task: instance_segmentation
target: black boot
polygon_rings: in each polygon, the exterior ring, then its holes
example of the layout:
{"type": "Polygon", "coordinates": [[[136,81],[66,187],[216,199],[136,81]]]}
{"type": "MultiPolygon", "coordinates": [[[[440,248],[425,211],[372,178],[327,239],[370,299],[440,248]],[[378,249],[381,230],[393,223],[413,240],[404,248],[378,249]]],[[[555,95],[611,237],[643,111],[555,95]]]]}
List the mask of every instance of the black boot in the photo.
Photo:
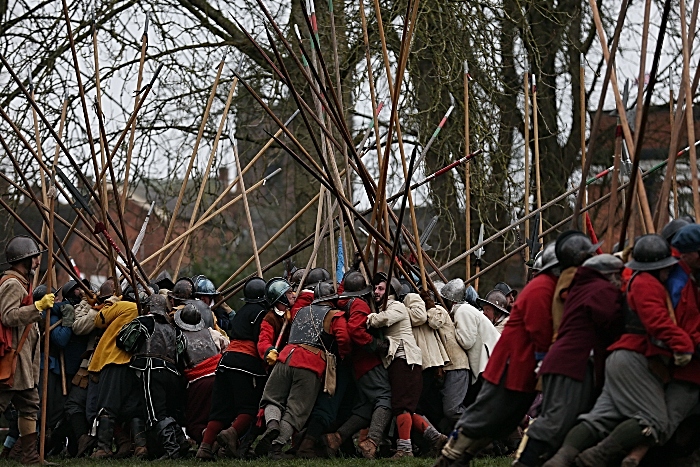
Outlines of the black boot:
{"type": "Polygon", "coordinates": [[[157,433],[158,439],[165,453],[159,460],[178,459],[181,457],[180,444],[178,443],[176,430],[180,429],[174,419],[169,417],[157,423],[154,427],[155,432],[157,433]]]}
{"type": "Polygon", "coordinates": [[[114,431],[114,420],[108,416],[103,416],[99,417],[97,436],[97,451],[90,456],[93,458],[107,458],[112,457],[113,453],[112,448],[112,443],[114,431]]]}
{"type": "Polygon", "coordinates": [[[264,456],[268,454],[272,445],[273,440],[276,439],[279,434],[280,430],[280,425],[278,420],[272,420],[267,423],[267,428],[261,439],[259,441],[255,448],[255,454],[258,456],[264,456]]]}
{"type": "Polygon", "coordinates": [[[133,457],[144,459],[148,455],[147,447],[147,440],[145,430],[145,421],[139,418],[135,418],[131,420],[130,426],[133,439],[133,457]]]}

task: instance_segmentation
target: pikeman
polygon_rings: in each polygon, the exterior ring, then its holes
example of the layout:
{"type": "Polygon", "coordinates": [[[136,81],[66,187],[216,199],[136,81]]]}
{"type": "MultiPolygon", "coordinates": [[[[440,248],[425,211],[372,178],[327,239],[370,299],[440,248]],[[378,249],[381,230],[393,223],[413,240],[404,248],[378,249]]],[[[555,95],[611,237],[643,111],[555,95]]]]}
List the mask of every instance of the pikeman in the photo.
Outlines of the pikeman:
{"type": "Polygon", "coordinates": [[[347,327],[353,345],[352,362],[354,375],[358,392],[358,399],[351,416],[335,433],[326,434],[323,438],[328,452],[332,457],[336,454],[342,443],[349,439],[358,431],[369,426],[368,434],[358,441],[358,448],[363,456],[368,459],[374,459],[386,429],[391,420],[391,393],[388,370],[383,366],[380,356],[386,355],[390,342],[374,330],[368,329],[367,318],[371,312],[369,302],[372,292],[363,275],[358,271],[350,271],[343,280],[343,290],[339,297],[338,307],[347,309],[349,314],[347,327]]]}
{"type": "Polygon", "coordinates": [[[280,335],[283,330],[285,321],[289,322],[291,319],[289,310],[295,305],[295,295],[291,285],[284,278],[272,278],[265,286],[265,294],[267,302],[271,308],[266,314],[261,324],[259,337],[257,345],[259,356],[263,358],[270,367],[275,364],[279,355],[279,352],[286,342],[289,334],[288,328],[280,340],[280,335]]]}
{"type": "Polygon", "coordinates": [[[315,287],[313,303],[300,309],[292,321],[288,345],[283,349],[266,385],[261,402],[264,411],[266,430],[256,449],[256,454],[264,454],[267,450],[271,459],[279,460],[283,458],[282,450],[295,432],[302,429],[312,411],[317,395],[322,388],[331,394],[335,392],[335,355],[343,358],[350,353],[351,345],[344,312],[335,309],[334,300],[338,297],[331,282],[318,282],[315,287]]]}
{"type": "Polygon", "coordinates": [[[40,265],[40,249],[32,238],[25,236],[16,236],[9,241],[5,249],[6,262],[10,264],[10,269],[6,270],[0,279],[0,347],[5,358],[12,356],[11,348],[17,352],[16,367],[12,383],[5,382],[0,390],[0,413],[4,412],[11,402],[19,413],[18,423],[22,453],[21,463],[26,464],[39,464],[40,460],[37,451],[37,440],[36,423],[40,402],[37,387],[39,382],[40,356],[40,343],[38,326],[34,324],[42,319],[42,312],[51,309],[54,304],[54,294],[48,293],[39,300],[33,301],[31,286],[32,275],[40,265]]]}
{"type": "Polygon", "coordinates": [[[267,310],[265,298],[265,281],[257,276],[246,281],[243,289],[245,305],[240,308],[232,320],[231,340],[220,362],[216,371],[208,423],[196,457],[202,460],[215,460],[213,445],[218,438],[226,440],[226,454],[235,454],[239,436],[251,427],[258,409],[260,399],[267,375],[265,364],[258,354],[257,345],[261,323],[267,310]]]}
{"type": "Polygon", "coordinates": [[[542,267],[538,275],[523,289],[513,307],[510,319],[489,360],[483,375],[484,382],[475,402],[469,406],[455,426],[455,431],[442,451],[442,455],[433,467],[467,467],[472,458],[495,439],[503,438],[515,430],[536,397],[536,368],[539,360],[543,358],[551,343],[552,333],[551,306],[556,285],[558,271],[556,267],[558,263],[553,244],[544,249],[542,267]]]}
{"type": "Polygon", "coordinates": [[[204,321],[199,311],[194,305],[188,304],[183,308],[177,311],[174,316],[174,324],[182,333],[187,343],[183,359],[185,367],[184,372],[187,382],[185,416],[185,428],[190,438],[194,439],[197,443],[201,443],[211,408],[211,399],[215,376],[215,372],[223,352],[229,344],[229,339],[211,328],[206,328],[204,321]]]}
{"type": "Polygon", "coordinates": [[[487,294],[484,299],[478,298],[477,303],[482,309],[487,318],[489,319],[499,333],[500,335],[502,333],[508,320],[510,313],[508,310],[508,298],[499,289],[494,289],[487,294]]]}
{"type": "MultiPolygon", "coordinates": [[[[183,402],[183,396],[179,368],[181,364],[181,356],[185,350],[186,342],[180,329],[172,325],[168,314],[166,298],[153,292],[150,297],[141,299],[142,307],[146,314],[139,316],[121,330],[118,337],[118,345],[133,355],[129,367],[134,370],[141,382],[147,417],[148,428],[155,434],[164,453],[160,459],[177,459],[183,456],[190,448],[181,428],[175,419],[183,402]]],[[[144,434],[135,433],[136,437],[144,434]]],[[[135,444],[140,445],[138,438],[135,444]]]]}

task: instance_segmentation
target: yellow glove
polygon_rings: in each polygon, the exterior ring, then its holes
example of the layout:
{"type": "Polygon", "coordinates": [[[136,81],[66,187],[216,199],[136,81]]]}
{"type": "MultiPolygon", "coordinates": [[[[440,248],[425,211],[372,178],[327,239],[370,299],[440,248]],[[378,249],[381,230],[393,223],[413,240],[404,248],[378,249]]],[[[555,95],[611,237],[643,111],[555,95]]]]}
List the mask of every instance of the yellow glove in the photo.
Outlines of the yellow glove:
{"type": "Polygon", "coordinates": [[[265,358],[267,364],[271,366],[275,364],[278,358],[279,354],[277,350],[276,349],[273,349],[269,350],[265,358]]]}
{"type": "Polygon", "coordinates": [[[36,308],[40,311],[44,311],[53,307],[55,299],[55,295],[51,293],[45,295],[38,301],[34,303],[36,308]]]}

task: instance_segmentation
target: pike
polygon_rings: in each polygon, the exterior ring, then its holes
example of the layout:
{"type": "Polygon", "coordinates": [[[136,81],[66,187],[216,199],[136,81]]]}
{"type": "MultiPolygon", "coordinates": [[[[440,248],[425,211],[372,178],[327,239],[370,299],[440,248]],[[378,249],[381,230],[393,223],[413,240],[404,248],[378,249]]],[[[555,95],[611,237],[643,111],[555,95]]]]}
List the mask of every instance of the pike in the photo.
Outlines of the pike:
{"type": "MultiPolygon", "coordinates": [[[[233,97],[237,84],[237,79],[234,77],[220,121],[220,123],[211,149],[206,168],[202,176],[202,180],[190,218],[189,227],[192,227],[199,212],[199,208],[205,191],[208,184],[208,179],[216,154],[223,129],[226,124],[229,111],[233,97]]],[[[181,265],[188,246],[189,236],[184,241],[181,250],[180,255],[175,268],[174,276],[178,277],[181,265]]],[[[238,173],[241,172],[239,167],[238,173]]],[[[245,197],[243,201],[247,201],[245,197]]]]}
{"type": "MultiPolygon", "coordinates": [[[[136,122],[135,119],[131,126],[131,128],[124,171],[124,180],[122,192],[122,206],[125,207],[128,193],[130,171],[132,155],[134,147],[136,126],[136,122]]],[[[147,49],[148,47],[148,29],[150,16],[148,13],[146,16],[142,37],[142,41],[138,72],[137,77],[137,81],[135,93],[137,97],[141,92],[143,73],[147,49]]],[[[138,102],[138,97],[134,103],[135,108],[138,102]]]]}
{"type": "MultiPolygon", "coordinates": [[[[464,64],[463,87],[464,85],[464,127],[465,157],[469,156],[470,152],[469,105],[469,83],[470,77],[469,72],[468,63],[465,59],[464,64]]],[[[471,243],[471,192],[470,169],[469,165],[465,165],[464,172],[465,198],[465,243],[467,251],[470,247],[471,243]]],[[[465,260],[465,278],[471,277],[471,266],[468,256],[465,260]]]]}
{"type": "MultiPolygon", "coordinates": [[[[485,248],[483,246],[476,250],[475,255],[475,275],[479,276],[478,275],[481,268],[482,257],[485,252],[485,248]]],[[[481,223],[480,228],[478,239],[478,243],[483,245],[484,233],[484,225],[485,224],[481,223]]],[[[477,278],[475,282],[474,289],[478,292],[479,281],[477,276],[477,278]]]]}
{"type": "MultiPolygon", "coordinates": [[[[258,253],[256,239],[247,196],[243,176],[239,177],[239,184],[240,188],[249,229],[249,231],[257,269],[259,277],[262,277],[262,270],[258,253]]],[[[232,133],[229,137],[232,143],[234,156],[238,173],[242,172],[240,161],[240,157],[235,137],[232,133]]]]}
{"type": "Polygon", "coordinates": [[[537,211],[535,215],[534,222],[532,226],[532,230],[530,238],[526,241],[529,248],[530,256],[528,264],[529,268],[528,277],[528,281],[532,277],[533,273],[534,263],[537,255],[541,249],[542,245],[538,240],[538,227],[540,224],[540,220],[541,212],[537,211]]]}
{"type": "Polygon", "coordinates": [[[432,233],[438,222],[439,216],[434,216],[429,223],[425,228],[422,233],[420,237],[420,241],[421,247],[425,252],[432,248],[427,243],[432,233]]]}
{"type": "MultiPolygon", "coordinates": [[[[447,120],[453,111],[455,107],[455,100],[452,94],[450,92],[449,97],[450,95],[451,104],[438,125],[438,126],[431,136],[428,142],[421,152],[420,156],[415,165],[417,168],[424,159],[433,143],[444,126],[447,120]]],[[[400,193],[404,192],[406,182],[405,182],[398,191],[400,193]]],[[[395,200],[391,207],[392,209],[395,205],[395,200]]]]}

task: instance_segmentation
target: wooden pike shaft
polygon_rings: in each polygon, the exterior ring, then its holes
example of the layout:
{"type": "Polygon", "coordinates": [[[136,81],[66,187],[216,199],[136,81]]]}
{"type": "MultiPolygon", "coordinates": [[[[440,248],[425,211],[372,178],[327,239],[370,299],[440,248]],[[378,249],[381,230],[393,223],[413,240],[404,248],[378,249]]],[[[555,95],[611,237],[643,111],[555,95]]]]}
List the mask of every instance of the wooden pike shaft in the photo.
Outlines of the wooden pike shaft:
{"type": "MultiPolygon", "coordinates": [[[[689,72],[690,63],[689,62],[690,48],[693,45],[687,41],[687,29],[685,0],[680,0],[680,11],[683,63],[683,73],[685,88],[685,112],[687,128],[687,133],[690,147],[689,154],[691,174],[691,183],[695,218],[700,220],[700,195],[698,183],[698,174],[696,149],[695,145],[690,142],[695,142],[695,122],[693,116],[693,95],[691,91],[689,72]]],[[[696,5],[699,0],[695,0],[696,5]]]]}
{"type": "MultiPolygon", "coordinates": [[[[218,215],[242,199],[242,195],[240,194],[228,202],[205,217],[200,218],[195,225],[185,231],[176,238],[172,240],[141,262],[142,265],[148,263],[173,246],[181,242],[189,235],[218,215]]],[[[245,190],[249,193],[266,183],[270,178],[278,173],[282,169],[279,169],[245,190]]],[[[169,254],[171,256],[177,249],[173,249],[169,254]]],[[[155,274],[151,274],[152,277],[155,274]]]]}
{"type": "MultiPolygon", "coordinates": [[[[132,156],[135,142],[136,121],[135,119],[131,126],[125,165],[124,172],[124,181],[122,191],[122,207],[125,207],[129,189],[129,180],[132,156]]],[[[145,60],[148,44],[148,35],[147,31],[148,23],[148,16],[143,33],[138,73],[137,78],[136,93],[137,97],[141,90],[145,60]]],[[[134,104],[135,111],[138,103],[138,98],[136,98],[134,104]]]]}
{"type": "MultiPolygon", "coordinates": [[[[586,104],[585,81],[585,77],[584,58],[582,53],[580,56],[579,90],[580,108],[580,137],[581,157],[582,173],[585,166],[586,150],[586,140],[585,136],[586,118],[586,104]]],[[[586,206],[588,197],[588,191],[587,188],[582,205],[584,207],[586,206]]],[[[587,231],[586,225],[584,222],[583,231],[587,231]]]]}
{"type": "MultiPolygon", "coordinates": [[[[254,254],[256,266],[259,277],[262,277],[262,268],[260,262],[254,229],[244,182],[243,177],[239,177],[239,184],[241,191],[246,216],[254,254]]],[[[240,161],[240,156],[238,152],[237,144],[234,139],[233,144],[234,156],[238,173],[242,172],[240,161]]]]}
{"type": "Polygon", "coordinates": [[[187,187],[187,183],[196,158],[198,149],[200,144],[209,114],[216,92],[221,75],[225,62],[225,57],[223,57],[218,67],[216,76],[207,102],[193,150],[190,158],[188,167],[183,178],[183,182],[172,214],[171,221],[168,227],[164,240],[164,244],[167,244],[171,237],[178,213],[181,207],[183,198],[187,187]]]}
{"type": "MultiPolygon", "coordinates": [[[[525,223],[525,236],[530,235],[529,225],[530,203],[530,161],[529,150],[530,134],[529,109],[530,105],[529,94],[530,90],[529,85],[529,72],[524,73],[524,158],[525,183],[524,190],[524,211],[526,220],[525,223]]],[[[529,247],[526,246],[526,258],[530,258],[529,247]]]]}
{"type": "Polygon", "coordinates": [[[620,132],[621,130],[618,119],[618,126],[616,127],[616,131],[614,147],[614,163],[613,168],[610,195],[611,193],[610,203],[608,203],[608,220],[606,236],[606,248],[609,253],[613,253],[614,241],[614,231],[617,208],[618,191],[621,160],[622,148],[622,138],[620,132]]]}
{"type": "MultiPolygon", "coordinates": [[[[202,180],[191,216],[188,228],[191,228],[194,224],[198,214],[200,205],[205,191],[208,184],[209,175],[214,161],[222,132],[226,124],[229,111],[231,104],[238,80],[238,78],[234,78],[233,83],[229,92],[225,106],[215,138],[212,147],[206,168],[202,176],[202,180]]],[[[189,237],[186,237],[180,251],[180,255],[174,273],[174,277],[178,277],[180,269],[189,241],[189,237]]]]}
{"type": "MultiPolygon", "coordinates": [[[[620,93],[614,63],[611,71],[610,80],[615,97],[616,105],[622,127],[624,137],[628,150],[631,154],[635,153],[635,147],[629,126],[623,102],[620,93]]],[[[603,52],[606,63],[610,61],[610,53],[597,4],[595,0],[589,0],[596,28],[603,52]]],[[[640,202],[644,216],[646,229],[649,233],[654,233],[653,221],[643,183],[638,183],[641,179],[641,174],[638,173],[630,175],[638,178],[636,184],[640,198],[640,202]]]]}
{"type": "MultiPolygon", "coordinates": [[[[268,247],[305,213],[319,198],[320,194],[317,194],[298,212],[263,245],[258,250],[258,255],[262,254],[268,247]]],[[[225,281],[218,287],[218,291],[225,289],[227,285],[255,260],[255,255],[253,255],[245,262],[225,281]]]]}
{"type": "MultiPolygon", "coordinates": [[[[679,207],[678,190],[677,177],[677,173],[674,169],[673,174],[672,187],[674,199],[674,217],[675,219],[679,218],[679,207]]],[[[670,127],[674,129],[674,93],[669,79],[670,89],[669,109],[670,111],[670,127]]]]}
{"type": "MultiPolygon", "coordinates": [[[[39,157],[43,158],[43,150],[41,142],[41,138],[36,110],[32,108],[32,112],[34,129],[36,146],[39,157]]],[[[39,166],[39,171],[41,192],[42,196],[42,200],[45,205],[48,205],[46,179],[43,167],[39,166]]],[[[43,224],[41,231],[41,237],[42,239],[46,238],[46,233],[49,225],[43,224]]],[[[35,274],[33,281],[33,288],[38,287],[39,274],[35,274]]],[[[34,89],[33,84],[30,90],[33,100],[34,98],[34,89]]]]}
{"type": "MultiPolygon", "coordinates": [[[[536,201],[538,210],[542,208],[541,187],[540,162],[539,140],[538,123],[538,112],[536,84],[536,79],[534,75],[533,76],[532,104],[533,116],[534,148],[535,160],[535,172],[536,194],[536,201]]],[[[539,216],[538,232],[541,237],[543,230],[543,216],[539,216]]]]}
{"type": "MultiPolygon", "coordinates": [[[[471,242],[471,200],[470,177],[470,164],[465,164],[465,239],[466,247],[465,251],[470,249],[471,242]]],[[[465,60],[464,65],[464,117],[465,121],[464,125],[465,141],[465,157],[470,154],[469,102],[469,80],[468,65],[465,60]]],[[[465,260],[466,273],[465,278],[471,277],[471,268],[470,259],[468,256],[465,260]]]]}
{"type": "MultiPolygon", "coordinates": [[[[398,114],[397,106],[403,74],[407,61],[412,41],[412,36],[415,30],[417,14],[420,0],[413,0],[410,20],[403,28],[409,27],[402,37],[402,52],[396,78],[396,82],[392,83],[390,66],[383,27],[381,20],[381,12],[379,7],[378,0],[374,0],[375,9],[382,45],[383,55],[392,102],[389,135],[389,142],[391,137],[391,121],[395,124],[404,177],[408,180],[410,174],[407,167],[407,159],[405,153],[398,114]]],[[[407,198],[411,217],[417,255],[421,277],[421,283],[424,290],[428,290],[418,228],[412,194],[410,188],[407,191],[407,198]]],[[[388,170],[388,158],[391,144],[386,145],[384,157],[384,173],[381,174],[384,184],[378,187],[377,196],[382,200],[383,210],[388,210],[386,191],[386,178],[388,170]]],[[[401,225],[397,227],[399,233],[401,225]]]]}

